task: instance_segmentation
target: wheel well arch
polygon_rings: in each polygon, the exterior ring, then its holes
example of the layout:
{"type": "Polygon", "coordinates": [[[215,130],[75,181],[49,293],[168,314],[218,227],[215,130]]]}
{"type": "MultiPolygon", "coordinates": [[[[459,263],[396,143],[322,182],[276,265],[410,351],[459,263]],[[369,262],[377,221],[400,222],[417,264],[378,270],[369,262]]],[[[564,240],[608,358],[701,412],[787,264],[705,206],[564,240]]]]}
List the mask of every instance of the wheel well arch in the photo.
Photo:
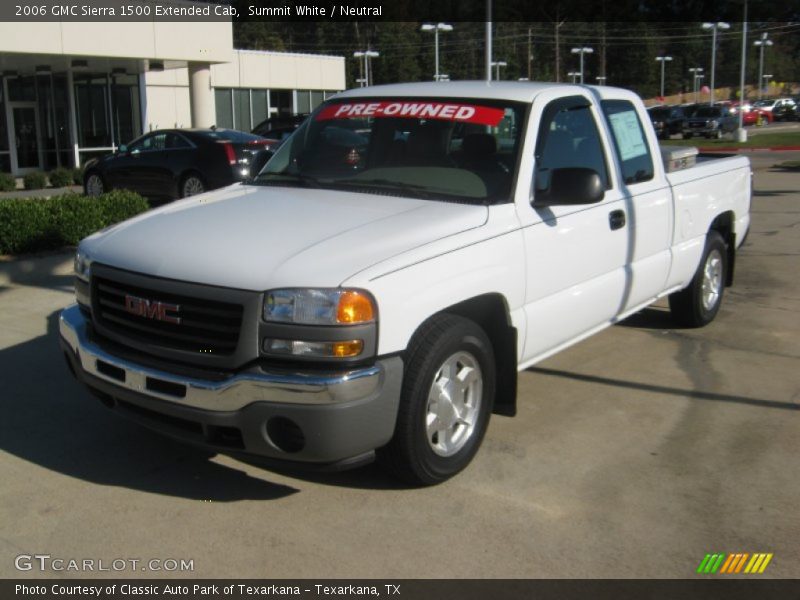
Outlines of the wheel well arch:
{"type": "Polygon", "coordinates": [[[709,227],[709,231],[717,231],[722,237],[726,244],[728,266],[725,284],[729,287],[733,284],[736,249],[736,242],[734,230],[735,215],[733,211],[726,211],[716,217],[709,227]]]}
{"type": "Polygon", "coordinates": [[[513,417],[516,413],[517,377],[517,330],[512,326],[507,300],[501,293],[490,293],[471,298],[445,308],[439,312],[461,316],[478,324],[485,332],[493,346],[496,371],[496,383],[494,413],[513,417]]]}

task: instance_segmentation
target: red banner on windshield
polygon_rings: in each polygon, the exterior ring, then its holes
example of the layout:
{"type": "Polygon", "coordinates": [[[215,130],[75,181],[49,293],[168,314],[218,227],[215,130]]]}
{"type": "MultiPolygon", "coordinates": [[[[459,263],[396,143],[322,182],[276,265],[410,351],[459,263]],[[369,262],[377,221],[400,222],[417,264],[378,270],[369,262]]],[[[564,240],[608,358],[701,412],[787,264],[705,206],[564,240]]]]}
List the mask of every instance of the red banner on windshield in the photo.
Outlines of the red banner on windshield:
{"type": "Polygon", "coordinates": [[[444,120],[471,123],[492,126],[497,126],[504,115],[505,111],[501,108],[496,108],[466,104],[417,101],[380,101],[374,102],[343,103],[327,106],[316,115],[316,120],[324,120],[372,117],[381,118],[407,118],[444,120]]]}

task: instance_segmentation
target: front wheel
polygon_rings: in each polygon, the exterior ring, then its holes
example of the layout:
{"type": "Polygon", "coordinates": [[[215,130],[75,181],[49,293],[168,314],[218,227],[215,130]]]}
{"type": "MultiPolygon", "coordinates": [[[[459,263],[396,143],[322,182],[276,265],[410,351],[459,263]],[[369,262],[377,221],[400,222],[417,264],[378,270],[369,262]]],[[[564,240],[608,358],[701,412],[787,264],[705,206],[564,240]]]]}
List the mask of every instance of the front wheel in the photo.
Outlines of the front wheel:
{"type": "Polygon", "coordinates": [[[477,452],[487,427],[493,405],[495,384],[495,370],[493,348],[484,331],[474,322],[459,316],[442,314],[430,319],[415,335],[409,347],[401,399],[394,436],[389,444],[380,451],[381,457],[399,478],[414,485],[433,485],[448,479],[466,467],[477,452]]]}
{"type": "Polygon", "coordinates": [[[686,288],[669,296],[669,305],[674,319],[680,324],[690,327],[702,327],[713,321],[717,314],[721,305],[728,270],[727,246],[721,235],[716,231],[710,231],[707,237],[703,257],[690,285],[686,288]]]}

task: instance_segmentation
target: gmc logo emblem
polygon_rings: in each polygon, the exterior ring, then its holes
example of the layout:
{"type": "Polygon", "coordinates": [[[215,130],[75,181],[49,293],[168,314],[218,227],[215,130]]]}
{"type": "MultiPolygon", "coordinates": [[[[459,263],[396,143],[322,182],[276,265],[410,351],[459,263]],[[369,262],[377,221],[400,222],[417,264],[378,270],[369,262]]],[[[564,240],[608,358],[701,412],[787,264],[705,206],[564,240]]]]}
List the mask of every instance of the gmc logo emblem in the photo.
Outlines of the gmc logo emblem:
{"type": "Polygon", "coordinates": [[[176,316],[180,311],[180,305],[172,304],[158,301],[150,300],[126,294],[125,299],[125,310],[129,313],[139,317],[172,323],[177,325],[181,323],[180,317],[176,316]]]}

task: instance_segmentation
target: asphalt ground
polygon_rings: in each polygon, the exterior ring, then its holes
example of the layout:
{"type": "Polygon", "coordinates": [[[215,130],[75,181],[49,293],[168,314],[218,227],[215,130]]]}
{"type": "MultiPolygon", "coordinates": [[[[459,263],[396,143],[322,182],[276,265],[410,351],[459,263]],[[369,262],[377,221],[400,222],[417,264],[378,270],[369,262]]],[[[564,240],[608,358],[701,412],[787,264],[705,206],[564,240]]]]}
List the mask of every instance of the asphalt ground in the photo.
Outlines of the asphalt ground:
{"type": "Polygon", "coordinates": [[[374,466],[340,475],[277,474],[224,456],[212,456],[159,436],[108,411],[71,379],[57,345],[57,311],[71,302],[71,257],[67,254],[0,262],[0,577],[163,576],[285,578],[463,578],[690,578],[707,552],[770,552],[775,555],[762,577],[800,577],[800,462],[800,281],[800,173],[770,169],[775,162],[799,158],[797,153],[751,154],[756,171],[752,232],[737,261],[736,285],[728,290],[716,322],[701,330],[674,329],[663,305],[650,308],[519,375],[519,416],[493,418],[481,451],[466,472],[435,488],[403,489],[374,466]],[[42,553],[65,560],[128,561],[122,572],[16,570],[15,557],[42,553]],[[193,560],[192,572],[140,571],[150,559],[193,560]]]}

